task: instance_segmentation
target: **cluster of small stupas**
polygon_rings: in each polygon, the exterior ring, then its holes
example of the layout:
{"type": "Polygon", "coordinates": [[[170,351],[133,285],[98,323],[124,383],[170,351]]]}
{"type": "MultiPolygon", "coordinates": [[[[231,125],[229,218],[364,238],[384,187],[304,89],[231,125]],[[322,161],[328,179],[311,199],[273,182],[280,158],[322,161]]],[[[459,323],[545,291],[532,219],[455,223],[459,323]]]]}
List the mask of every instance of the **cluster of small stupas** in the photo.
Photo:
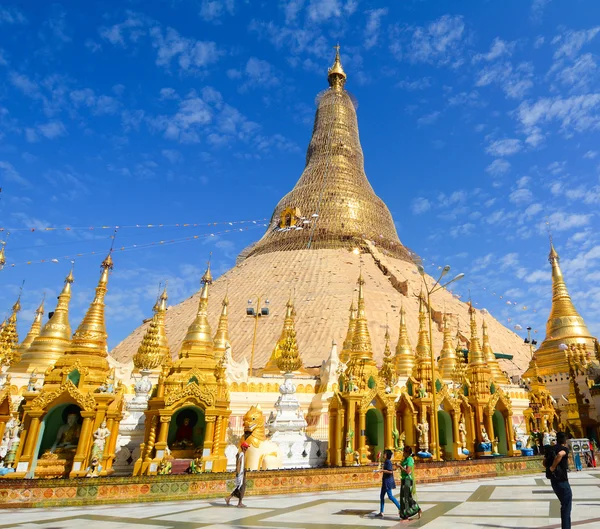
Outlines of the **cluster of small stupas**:
{"type": "Polygon", "coordinates": [[[308,461],[340,466],[372,463],[386,447],[399,452],[408,443],[423,456],[451,460],[494,455],[519,456],[518,444],[529,432],[565,429],[577,437],[597,437],[600,388],[593,379],[598,373],[598,344],[573,306],[560,269],[558,254],[551,248],[553,302],[544,342],[532,357],[520,338],[486,313],[459,301],[443,288],[432,300],[425,293],[436,281],[418,272],[410,251],[400,243],[388,208],[374,193],[365,175],[354,102],[344,87],[346,79],[338,54],[328,76],[330,88],[320,95],[305,169],[296,187],[279,202],[264,237],[242,253],[236,266],[214,282],[208,266],[199,293],[169,308],[166,287],[154,304],[154,316],[108,354],[103,303],[113,262],[110,254],[102,263],[101,276],[88,311],[72,337],[68,314],[74,275],[70,271],[54,311],[45,323],[43,301],[23,342],[17,335],[18,299],[0,331],[0,473],[9,478],[163,474],[183,472],[219,472],[231,467],[242,438],[251,443],[247,460],[258,468],[286,467],[308,461]],[[246,299],[269,296],[271,306],[260,318],[247,308],[246,299]],[[525,373],[509,373],[509,359],[525,373]],[[284,450],[276,440],[291,440],[284,450]]]}

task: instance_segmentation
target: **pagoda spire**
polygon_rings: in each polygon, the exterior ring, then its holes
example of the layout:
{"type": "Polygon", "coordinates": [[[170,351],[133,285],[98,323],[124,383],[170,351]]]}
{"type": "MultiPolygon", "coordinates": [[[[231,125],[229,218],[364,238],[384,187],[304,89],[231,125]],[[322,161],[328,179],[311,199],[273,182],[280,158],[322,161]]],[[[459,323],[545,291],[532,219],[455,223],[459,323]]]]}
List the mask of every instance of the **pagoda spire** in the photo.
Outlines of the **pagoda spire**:
{"type": "Polygon", "coordinates": [[[343,343],[342,350],[340,356],[340,361],[343,363],[347,363],[350,357],[351,353],[354,334],[356,323],[357,310],[353,299],[351,303],[350,310],[349,322],[346,337],[343,343]]]}
{"type": "Polygon", "coordinates": [[[384,351],[383,356],[383,363],[379,375],[385,384],[386,388],[391,388],[397,383],[398,378],[391,352],[389,328],[386,327],[384,351]]]}
{"type": "Polygon", "coordinates": [[[416,348],[416,362],[414,370],[414,376],[419,382],[427,387],[430,382],[433,378],[431,359],[431,348],[429,338],[429,333],[427,323],[427,317],[426,304],[422,291],[419,297],[419,323],[418,340],[416,348]]]}
{"type": "Polygon", "coordinates": [[[339,43],[333,48],[336,49],[336,53],[333,65],[328,69],[328,81],[331,89],[338,91],[342,91],[344,87],[347,77],[345,72],[342,66],[339,52],[340,48],[339,43]]]}
{"type": "Polygon", "coordinates": [[[50,318],[42,328],[38,336],[36,336],[30,346],[24,351],[20,362],[14,367],[14,371],[25,372],[30,372],[36,369],[40,372],[44,372],[47,368],[52,366],[64,353],[71,341],[71,328],[69,322],[69,305],[72,293],[72,285],[74,278],[72,268],[65,279],[63,288],[58,297],[56,308],[50,318]]]}
{"type": "Polygon", "coordinates": [[[484,317],[482,325],[482,332],[483,354],[487,365],[490,370],[493,381],[497,384],[507,383],[506,377],[500,368],[499,363],[494,353],[490,343],[487,327],[487,324],[484,317]]]}
{"type": "Polygon", "coordinates": [[[308,147],[304,171],[293,189],[280,200],[274,211],[266,232],[260,240],[242,252],[240,258],[244,259],[254,255],[280,251],[332,248],[352,250],[363,245],[365,240],[376,241],[378,245],[391,255],[412,263],[411,255],[399,240],[394,222],[387,206],[374,192],[364,171],[364,159],[361,147],[354,98],[345,90],[346,74],[342,66],[338,46],[333,63],[328,70],[328,80],[330,87],[318,95],[312,138],[308,147]]]}
{"type": "Polygon", "coordinates": [[[546,336],[536,353],[537,363],[541,374],[545,375],[569,372],[569,366],[564,351],[558,346],[562,344],[584,346],[588,352],[594,351],[594,339],[591,335],[584,320],[576,309],[569,294],[560,265],[560,258],[551,239],[550,244],[549,262],[552,269],[552,304],[550,313],[546,326],[546,336]]]}
{"type": "Polygon", "coordinates": [[[45,294],[40,304],[35,312],[34,319],[31,326],[29,331],[25,338],[19,347],[19,352],[21,356],[30,347],[34,340],[40,333],[42,325],[42,320],[44,313],[44,306],[45,294]]]}
{"type": "Polygon", "coordinates": [[[21,309],[21,305],[20,301],[21,293],[19,293],[19,296],[12,308],[11,314],[7,320],[0,334],[0,365],[5,365],[10,367],[14,365],[19,361],[18,342],[19,340],[17,330],[17,314],[21,309]]]}
{"type": "Polygon", "coordinates": [[[214,371],[216,364],[214,354],[214,341],[212,335],[212,331],[208,319],[209,286],[212,284],[212,277],[209,261],[206,271],[201,280],[202,286],[197,314],[195,319],[189,327],[181,347],[178,364],[190,368],[198,364],[201,359],[203,369],[214,371]]]}
{"type": "Polygon", "coordinates": [[[164,314],[166,311],[166,304],[167,296],[166,286],[153,308],[154,314],[145,333],[139,348],[133,359],[134,366],[141,371],[150,371],[166,363],[171,362],[170,352],[166,339],[166,335],[164,321],[164,314]]]}
{"type": "Polygon", "coordinates": [[[218,363],[223,356],[229,343],[228,324],[228,306],[229,304],[228,295],[226,294],[222,302],[222,308],[218,323],[217,331],[214,337],[215,351],[215,358],[218,363]]]}
{"type": "Polygon", "coordinates": [[[284,318],[283,328],[279,338],[267,363],[261,371],[261,374],[279,375],[281,371],[277,364],[282,351],[282,345],[285,341],[290,333],[293,331],[295,338],[295,323],[294,325],[295,313],[294,306],[291,295],[286,303],[286,310],[284,318]]]}
{"type": "Polygon", "coordinates": [[[485,359],[479,339],[477,330],[476,311],[471,302],[469,302],[470,328],[471,332],[469,350],[469,366],[481,365],[485,365],[485,359]]]}
{"type": "Polygon", "coordinates": [[[95,290],[95,296],[88,309],[81,323],[73,335],[70,347],[66,350],[66,354],[75,355],[93,355],[103,358],[107,358],[107,336],[105,322],[105,305],[104,301],[106,297],[109,274],[114,266],[111,251],[101,264],[101,275],[95,290]]]}
{"type": "Polygon", "coordinates": [[[274,359],[278,372],[291,373],[302,369],[302,361],[299,355],[294,322],[294,308],[290,297],[286,306],[286,315],[281,336],[273,353],[274,359]]]}
{"type": "Polygon", "coordinates": [[[477,331],[476,312],[470,301],[469,304],[470,326],[471,333],[468,356],[468,374],[471,384],[471,390],[474,397],[482,397],[489,395],[490,381],[491,376],[489,367],[486,365],[484,354],[481,348],[477,331]]]}
{"type": "Polygon", "coordinates": [[[365,311],[365,304],[363,287],[365,283],[361,271],[358,281],[358,303],[356,323],[353,335],[351,358],[350,360],[359,360],[374,365],[373,355],[371,341],[365,311]]]}
{"type": "Polygon", "coordinates": [[[415,354],[409,339],[406,323],[405,310],[402,302],[400,310],[399,339],[396,346],[394,359],[395,367],[398,375],[407,377],[411,375],[413,371],[415,363],[415,354]]]}
{"type": "Polygon", "coordinates": [[[449,319],[446,313],[444,313],[443,320],[443,342],[442,349],[440,353],[439,367],[441,376],[442,378],[447,380],[451,378],[452,374],[457,362],[456,350],[452,342],[452,334],[449,319]]]}

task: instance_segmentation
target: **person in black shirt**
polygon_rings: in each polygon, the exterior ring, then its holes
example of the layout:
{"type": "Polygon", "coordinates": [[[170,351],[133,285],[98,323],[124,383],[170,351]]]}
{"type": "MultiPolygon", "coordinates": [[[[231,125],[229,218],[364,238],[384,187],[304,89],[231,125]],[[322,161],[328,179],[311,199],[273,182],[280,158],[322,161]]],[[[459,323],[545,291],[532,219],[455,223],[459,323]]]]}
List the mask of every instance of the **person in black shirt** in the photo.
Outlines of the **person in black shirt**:
{"type": "Polygon", "coordinates": [[[561,529],[571,529],[572,491],[568,479],[568,457],[569,449],[566,445],[567,440],[565,432],[557,432],[557,444],[554,448],[555,454],[553,462],[548,468],[550,476],[551,485],[561,504],[561,529]]]}

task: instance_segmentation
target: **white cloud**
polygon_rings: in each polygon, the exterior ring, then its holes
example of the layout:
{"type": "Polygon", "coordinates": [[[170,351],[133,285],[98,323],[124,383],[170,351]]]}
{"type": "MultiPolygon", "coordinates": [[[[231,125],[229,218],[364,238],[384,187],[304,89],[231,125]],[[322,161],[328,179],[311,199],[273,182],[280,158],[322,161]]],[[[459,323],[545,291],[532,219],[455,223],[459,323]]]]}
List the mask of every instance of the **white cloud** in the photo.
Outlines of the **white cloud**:
{"type": "MultiPolygon", "coordinates": [[[[570,214],[558,211],[551,214],[548,218],[548,223],[553,231],[563,231],[588,225],[592,219],[592,214],[570,214]]],[[[539,231],[543,233],[546,231],[546,224],[544,223],[539,225],[539,231]]]]}
{"type": "Polygon", "coordinates": [[[458,16],[445,15],[425,26],[403,28],[399,26],[395,26],[392,31],[392,41],[390,45],[390,50],[396,58],[401,59],[405,47],[407,59],[415,63],[426,63],[438,65],[450,65],[454,67],[460,66],[464,61],[463,55],[464,47],[468,40],[468,36],[463,17],[458,16]]]}
{"type": "Polygon", "coordinates": [[[531,64],[526,62],[520,63],[515,69],[510,62],[499,62],[490,66],[486,66],[477,73],[476,86],[481,87],[493,84],[499,85],[507,97],[514,99],[522,99],[533,86],[533,68],[531,64]]]}
{"type": "Polygon", "coordinates": [[[432,112],[427,114],[421,117],[416,121],[419,126],[423,126],[430,125],[436,122],[442,113],[438,111],[434,111],[432,112]]]}
{"type": "Polygon", "coordinates": [[[429,200],[423,197],[418,197],[412,201],[411,208],[412,212],[417,215],[427,212],[431,209],[431,204],[429,200]]]}
{"type": "Polygon", "coordinates": [[[531,283],[548,282],[551,280],[551,275],[548,270],[537,270],[528,274],[523,278],[527,283],[531,283]]]}
{"type": "Polygon", "coordinates": [[[381,8],[372,10],[366,11],[367,19],[365,31],[365,36],[364,45],[368,50],[376,45],[379,37],[381,25],[381,21],[388,13],[388,8],[381,8]]]}
{"type": "Polygon", "coordinates": [[[163,149],[161,152],[162,155],[173,164],[181,163],[183,161],[183,157],[179,151],[172,149],[163,149]]]}
{"type": "Polygon", "coordinates": [[[511,164],[507,161],[503,159],[495,159],[491,164],[486,167],[486,171],[493,176],[499,176],[508,172],[511,168],[511,164]]]}
{"type": "Polygon", "coordinates": [[[534,103],[527,101],[520,104],[517,110],[517,116],[526,131],[549,122],[558,121],[563,132],[575,131],[579,133],[600,129],[600,115],[598,111],[600,104],[600,93],[563,98],[559,97],[550,98],[546,97],[540,98],[534,103]]]}
{"type": "Polygon", "coordinates": [[[146,18],[138,14],[131,12],[127,12],[127,17],[124,22],[108,27],[103,27],[99,29],[100,36],[114,45],[119,45],[125,47],[128,41],[137,42],[141,36],[146,33],[145,27],[148,22],[146,18]]]}
{"type": "Polygon", "coordinates": [[[593,159],[597,156],[598,152],[599,151],[590,150],[586,152],[583,157],[586,159],[593,159]]]}
{"type": "Polygon", "coordinates": [[[543,15],[544,10],[551,0],[532,0],[531,9],[531,17],[534,22],[540,22],[543,15]]]}
{"type": "Polygon", "coordinates": [[[49,139],[55,139],[62,136],[68,134],[64,125],[61,121],[52,121],[47,123],[37,126],[37,131],[45,137],[49,139]]]}
{"type": "Polygon", "coordinates": [[[501,157],[510,156],[515,154],[522,150],[522,146],[521,141],[517,139],[504,139],[502,140],[497,140],[493,142],[486,148],[486,152],[492,156],[501,157]]]}
{"type": "Polygon", "coordinates": [[[235,11],[235,0],[202,0],[200,12],[200,17],[206,21],[219,22],[219,19],[227,13],[233,15],[235,11]]]}
{"type": "Polygon", "coordinates": [[[348,9],[352,10],[353,6],[353,2],[349,1],[346,2],[346,10],[342,0],[310,0],[307,10],[308,18],[314,22],[321,23],[333,18],[341,17],[344,11],[348,13],[348,9]]]}
{"type": "Polygon", "coordinates": [[[177,31],[172,28],[167,28],[165,34],[158,26],[151,28],[150,33],[153,38],[153,46],[158,49],[157,54],[156,65],[163,66],[169,68],[171,64],[172,60],[176,60],[180,68],[185,71],[192,71],[205,68],[213,63],[217,62],[222,53],[217,47],[216,42],[206,41],[201,41],[181,36],[177,31]]]}
{"type": "Polygon", "coordinates": [[[547,169],[551,174],[555,176],[565,171],[567,161],[558,162],[560,161],[556,161],[551,163],[547,166],[547,169]]]}
{"type": "Polygon", "coordinates": [[[474,231],[476,226],[471,223],[464,223],[464,224],[452,227],[450,230],[450,235],[454,238],[462,237],[471,235],[474,231]]]}
{"type": "Polygon", "coordinates": [[[509,196],[509,200],[513,203],[519,205],[528,203],[532,201],[533,197],[532,193],[529,189],[523,188],[519,188],[511,193],[509,196]]]}
{"type": "Polygon", "coordinates": [[[303,7],[305,0],[282,0],[281,5],[284,10],[286,24],[290,24],[296,21],[296,19],[303,7]]]}
{"type": "Polygon", "coordinates": [[[14,167],[13,165],[5,161],[0,161],[0,174],[4,181],[13,182],[23,186],[30,186],[29,182],[23,177],[20,174],[14,167]]]}
{"type": "Polygon", "coordinates": [[[410,81],[407,79],[401,81],[396,84],[397,88],[402,88],[411,91],[422,90],[431,87],[431,77],[422,77],[424,78],[417,79],[413,81],[410,81]]]}
{"type": "Polygon", "coordinates": [[[8,60],[7,60],[5,51],[1,48],[0,49],[0,66],[7,66],[8,64],[8,60]]]}
{"type": "Polygon", "coordinates": [[[17,9],[13,7],[5,6],[0,6],[0,25],[5,24],[23,24],[27,23],[27,20],[23,14],[17,9]]]}
{"type": "Polygon", "coordinates": [[[543,208],[541,204],[535,203],[536,204],[532,204],[526,208],[524,214],[526,218],[530,218],[536,215],[541,212],[543,208]]]}
{"type": "Polygon", "coordinates": [[[584,45],[593,40],[600,31],[600,26],[597,26],[588,30],[574,31],[569,30],[560,35],[556,36],[552,41],[552,44],[559,44],[558,48],[554,54],[554,58],[558,59],[562,57],[574,58],[584,45]]]}
{"type": "Polygon", "coordinates": [[[69,96],[74,106],[77,108],[84,106],[90,109],[93,114],[98,115],[109,115],[117,113],[120,105],[118,100],[110,96],[101,95],[99,96],[91,89],[87,88],[85,89],[71,91],[69,96]]]}
{"type": "Polygon", "coordinates": [[[253,87],[271,87],[279,85],[280,82],[272,65],[267,61],[259,59],[255,57],[251,57],[247,62],[244,71],[246,81],[242,84],[241,89],[244,90],[253,87]]]}
{"type": "Polygon", "coordinates": [[[524,177],[519,178],[516,183],[518,188],[523,188],[527,186],[531,183],[531,177],[527,176],[522,176],[524,177]]]}
{"type": "Polygon", "coordinates": [[[473,57],[473,62],[486,61],[491,61],[506,55],[511,56],[514,50],[516,42],[506,42],[496,36],[492,44],[489,52],[485,54],[478,54],[473,57]]]}

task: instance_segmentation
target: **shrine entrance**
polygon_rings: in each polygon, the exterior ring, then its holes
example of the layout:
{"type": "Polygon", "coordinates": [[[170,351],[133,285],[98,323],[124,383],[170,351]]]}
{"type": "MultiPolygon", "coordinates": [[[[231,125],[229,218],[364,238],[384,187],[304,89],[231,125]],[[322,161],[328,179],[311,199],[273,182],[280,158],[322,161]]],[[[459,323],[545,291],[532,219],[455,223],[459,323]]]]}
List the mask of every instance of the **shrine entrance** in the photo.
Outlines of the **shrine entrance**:
{"type": "Polygon", "coordinates": [[[453,458],[453,446],[454,440],[452,426],[452,419],[449,413],[443,410],[438,410],[439,439],[438,439],[440,448],[443,450],[444,460],[449,460],[453,458]]]}
{"type": "Polygon", "coordinates": [[[175,412],[171,420],[168,435],[168,445],[172,452],[175,458],[184,457],[191,457],[197,449],[202,449],[204,445],[205,429],[205,415],[203,410],[196,406],[188,406],[182,408],[175,412]]]}
{"type": "Polygon", "coordinates": [[[73,431],[66,433],[77,437],[70,440],[65,440],[76,447],[78,442],[79,437],[78,433],[80,430],[82,422],[81,411],[79,407],[74,404],[67,403],[61,404],[51,409],[44,418],[40,426],[40,432],[38,436],[39,441],[38,457],[41,457],[46,451],[51,449],[57,439],[59,431],[63,425],[67,425],[69,415],[75,415],[76,419],[70,421],[74,421],[72,428],[66,428],[73,431]]]}
{"type": "Polygon", "coordinates": [[[376,408],[370,408],[366,413],[366,444],[371,449],[370,459],[374,462],[376,459],[378,454],[384,450],[384,421],[382,412],[376,408]]]}
{"type": "Polygon", "coordinates": [[[503,455],[508,455],[508,446],[506,434],[506,423],[503,414],[499,410],[495,410],[492,417],[493,429],[493,439],[498,438],[498,452],[503,455]]]}

